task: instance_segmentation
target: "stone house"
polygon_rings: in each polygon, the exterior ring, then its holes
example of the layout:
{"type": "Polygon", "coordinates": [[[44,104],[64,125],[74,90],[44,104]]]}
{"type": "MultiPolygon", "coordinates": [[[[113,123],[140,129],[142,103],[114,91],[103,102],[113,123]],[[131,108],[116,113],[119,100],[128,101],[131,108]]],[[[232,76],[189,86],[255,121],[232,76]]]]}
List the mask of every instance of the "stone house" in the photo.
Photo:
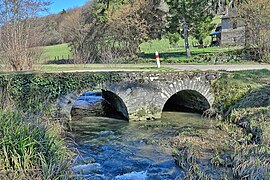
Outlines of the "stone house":
{"type": "Polygon", "coordinates": [[[241,21],[237,12],[237,9],[235,8],[231,9],[231,8],[227,10],[226,14],[222,16],[221,27],[222,27],[221,36],[221,40],[220,45],[225,46],[241,46],[245,44],[245,26],[243,21],[241,21]]]}

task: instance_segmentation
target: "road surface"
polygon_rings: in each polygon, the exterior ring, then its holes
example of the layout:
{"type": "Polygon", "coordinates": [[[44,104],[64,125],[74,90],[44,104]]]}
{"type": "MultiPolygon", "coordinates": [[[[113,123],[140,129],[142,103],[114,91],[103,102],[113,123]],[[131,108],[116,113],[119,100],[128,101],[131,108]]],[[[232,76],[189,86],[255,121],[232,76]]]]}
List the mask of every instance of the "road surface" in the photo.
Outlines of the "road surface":
{"type": "Polygon", "coordinates": [[[183,71],[202,70],[202,71],[211,70],[221,70],[232,71],[247,70],[251,70],[266,69],[270,70],[270,65],[240,65],[236,64],[238,65],[165,65],[161,67],[167,67],[183,71]]]}

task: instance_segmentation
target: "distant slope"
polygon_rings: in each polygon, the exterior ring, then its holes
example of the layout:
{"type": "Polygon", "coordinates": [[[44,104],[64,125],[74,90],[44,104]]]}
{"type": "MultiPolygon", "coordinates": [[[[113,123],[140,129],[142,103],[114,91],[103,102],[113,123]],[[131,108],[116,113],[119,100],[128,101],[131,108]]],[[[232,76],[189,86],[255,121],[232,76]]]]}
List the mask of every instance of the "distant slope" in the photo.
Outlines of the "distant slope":
{"type": "Polygon", "coordinates": [[[68,47],[68,44],[62,44],[58,45],[48,46],[43,46],[42,49],[43,53],[41,58],[41,62],[39,63],[46,63],[46,62],[54,60],[59,58],[60,59],[68,59],[68,55],[70,58],[72,55],[71,50],[70,52],[70,47],[68,47]]]}

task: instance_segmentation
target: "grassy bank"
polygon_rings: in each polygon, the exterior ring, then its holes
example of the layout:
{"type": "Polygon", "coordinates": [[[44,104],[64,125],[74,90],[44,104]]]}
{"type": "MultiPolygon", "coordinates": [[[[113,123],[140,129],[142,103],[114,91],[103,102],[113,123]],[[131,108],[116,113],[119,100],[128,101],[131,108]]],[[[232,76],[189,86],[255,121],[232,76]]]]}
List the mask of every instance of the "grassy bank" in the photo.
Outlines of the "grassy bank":
{"type": "Polygon", "coordinates": [[[270,80],[270,71],[266,70],[257,70],[255,71],[243,71],[228,73],[225,74],[212,85],[216,95],[214,106],[214,110],[210,114],[218,123],[215,127],[214,131],[209,131],[206,133],[198,131],[193,131],[183,132],[173,138],[172,143],[175,150],[175,159],[179,166],[185,171],[184,178],[193,179],[270,179],[270,168],[269,164],[270,152],[270,93],[270,88],[269,84],[270,80]],[[223,133],[218,133],[219,130],[223,133]]]}
{"type": "Polygon", "coordinates": [[[67,178],[70,173],[69,169],[71,161],[72,153],[68,150],[64,141],[59,135],[59,127],[56,123],[53,125],[43,120],[37,120],[26,118],[20,113],[12,111],[5,111],[1,110],[0,113],[0,175],[1,179],[63,179],[67,178]]]}
{"type": "Polygon", "coordinates": [[[117,80],[118,76],[111,73],[91,73],[91,77],[88,73],[48,74],[47,73],[41,74],[18,74],[11,73],[9,74],[0,74],[0,88],[1,92],[0,97],[1,104],[0,109],[0,179],[69,179],[71,174],[70,169],[72,157],[72,152],[68,149],[65,140],[63,124],[68,120],[57,111],[55,103],[57,98],[72,91],[86,88],[93,88],[100,83],[110,80],[110,81],[117,80]]]}

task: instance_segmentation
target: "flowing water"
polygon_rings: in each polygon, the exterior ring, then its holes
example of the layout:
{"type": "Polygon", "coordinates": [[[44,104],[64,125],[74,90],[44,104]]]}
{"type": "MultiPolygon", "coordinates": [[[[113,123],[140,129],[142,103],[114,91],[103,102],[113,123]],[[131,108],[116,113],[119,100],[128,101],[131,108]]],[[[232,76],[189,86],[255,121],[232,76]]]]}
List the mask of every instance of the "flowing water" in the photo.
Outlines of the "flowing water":
{"type": "Polygon", "coordinates": [[[75,178],[80,179],[125,179],[130,180],[151,179],[155,180],[162,179],[179,179],[182,172],[180,168],[176,165],[172,156],[172,150],[170,144],[170,139],[178,133],[180,129],[187,128],[204,129],[208,131],[212,129],[211,121],[202,119],[198,114],[174,112],[164,112],[161,119],[154,121],[128,122],[104,117],[74,117],[71,123],[72,133],[76,144],[74,145],[78,150],[78,155],[75,160],[73,170],[75,178]]]}

